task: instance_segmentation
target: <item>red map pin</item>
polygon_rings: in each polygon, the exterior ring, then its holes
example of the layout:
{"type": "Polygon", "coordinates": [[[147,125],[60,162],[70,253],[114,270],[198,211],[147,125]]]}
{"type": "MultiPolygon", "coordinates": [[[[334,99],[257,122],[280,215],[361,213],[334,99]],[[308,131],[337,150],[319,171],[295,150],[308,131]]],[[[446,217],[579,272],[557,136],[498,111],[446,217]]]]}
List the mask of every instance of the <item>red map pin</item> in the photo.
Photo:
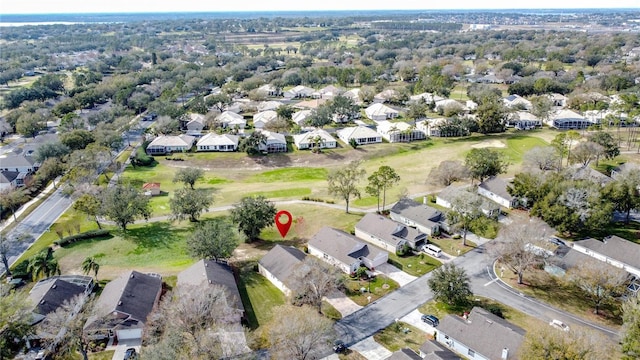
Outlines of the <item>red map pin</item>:
{"type": "Polygon", "coordinates": [[[285,210],[280,210],[275,216],[275,222],[279,232],[284,239],[286,236],[292,224],[292,216],[289,212],[285,210]],[[280,219],[282,215],[284,215],[288,218],[285,223],[280,222],[280,219]]]}

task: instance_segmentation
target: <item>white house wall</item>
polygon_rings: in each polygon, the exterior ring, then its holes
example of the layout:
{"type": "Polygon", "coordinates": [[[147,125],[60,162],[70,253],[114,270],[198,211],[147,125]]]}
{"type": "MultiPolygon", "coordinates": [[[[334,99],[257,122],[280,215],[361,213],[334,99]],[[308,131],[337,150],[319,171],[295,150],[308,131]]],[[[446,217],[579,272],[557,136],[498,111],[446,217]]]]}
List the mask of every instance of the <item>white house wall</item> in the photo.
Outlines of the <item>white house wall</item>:
{"type": "Polygon", "coordinates": [[[284,285],[284,283],[277,278],[266,269],[260,264],[258,264],[258,272],[268,280],[276,287],[281,291],[287,296],[291,295],[290,294],[290,290],[284,285]]]}
{"type": "Polygon", "coordinates": [[[610,258],[605,255],[595,252],[590,249],[577,244],[573,244],[573,249],[577,251],[592,257],[606,263],[611,265],[622,269],[635,276],[640,277],[640,269],[634,267],[615,259],[610,258]]]}
{"type": "Polygon", "coordinates": [[[396,252],[396,248],[392,245],[377,237],[367,232],[357,228],[355,228],[355,236],[359,238],[385,250],[391,252],[396,252]]]}
{"type": "Polygon", "coordinates": [[[320,259],[330,264],[339,268],[344,272],[348,274],[352,272],[349,265],[345,264],[320,250],[312,246],[308,246],[309,254],[315,256],[320,259]]]}
{"type": "Polygon", "coordinates": [[[476,352],[473,357],[468,354],[469,348],[463,344],[445,334],[440,331],[436,331],[436,340],[443,345],[448,348],[462,355],[466,358],[477,360],[477,359],[482,360],[491,360],[487,358],[476,352]]]}
{"type": "Polygon", "coordinates": [[[480,187],[478,187],[478,191],[479,195],[483,196],[506,208],[512,208],[512,205],[510,201],[496,194],[495,194],[488,190],[480,187]]]}

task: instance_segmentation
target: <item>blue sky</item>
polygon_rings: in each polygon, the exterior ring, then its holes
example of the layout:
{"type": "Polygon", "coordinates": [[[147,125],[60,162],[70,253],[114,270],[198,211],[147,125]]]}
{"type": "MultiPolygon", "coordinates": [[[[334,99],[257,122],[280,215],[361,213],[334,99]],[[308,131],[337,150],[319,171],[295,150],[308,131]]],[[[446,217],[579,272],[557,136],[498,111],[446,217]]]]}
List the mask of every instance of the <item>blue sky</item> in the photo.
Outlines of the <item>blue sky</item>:
{"type": "Polygon", "coordinates": [[[365,10],[458,9],[501,9],[524,8],[601,8],[605,7],[628,8],[638,8],[640,4],[638,0],[617,0],[613,1],[581,0],[522,0],[518,1],[508,0],[488,0],[482,1],[472,0],[445,1],[423,0],[322,0],[318,1],[308,0],[271,0],[267,1],[225,0],[106,0],[0,0],[0,14],[84,13],[117,12],[185,12],[208,11],[271,11],[294,10],[365,10]]]}

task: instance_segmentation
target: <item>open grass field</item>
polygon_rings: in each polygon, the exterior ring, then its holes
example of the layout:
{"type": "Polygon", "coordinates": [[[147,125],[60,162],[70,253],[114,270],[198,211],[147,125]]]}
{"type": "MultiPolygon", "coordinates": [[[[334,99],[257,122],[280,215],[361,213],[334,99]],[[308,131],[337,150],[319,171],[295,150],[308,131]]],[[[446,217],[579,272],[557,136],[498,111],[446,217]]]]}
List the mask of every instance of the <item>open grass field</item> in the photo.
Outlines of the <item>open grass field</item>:
{"type": "Polygon", "coordinates": [[[250,329],[255,329],[267,323],[271,318],[271,312],[274,307],[285,304],[285,298],[283,293],[273,285],[264,277],[255,271],[256,262],[246,262],[240,264],[239,289],[250,329]]]}
{"type": "Polygon", "coordinates": [[[347,276],[344,283],[346,295],[357,304],[361,306],[365,306],[369,303],[377,300],[385,295],[394,291],[399,288],[398,283],[383,275],[379,275],[367,280],[357,279],[353,279],[347,276]],[[361,291],[363,288],[365,291],[361,291]]]}
{"type": "Polygon", "coordinates": [[[399,256],[394,253],[389,253],[389,260],[392,264],[408,274],[419,277],[429,272],[442,265],[441,262],[425,254],[421,253],[418,255],[413,255],[399,256]]]}

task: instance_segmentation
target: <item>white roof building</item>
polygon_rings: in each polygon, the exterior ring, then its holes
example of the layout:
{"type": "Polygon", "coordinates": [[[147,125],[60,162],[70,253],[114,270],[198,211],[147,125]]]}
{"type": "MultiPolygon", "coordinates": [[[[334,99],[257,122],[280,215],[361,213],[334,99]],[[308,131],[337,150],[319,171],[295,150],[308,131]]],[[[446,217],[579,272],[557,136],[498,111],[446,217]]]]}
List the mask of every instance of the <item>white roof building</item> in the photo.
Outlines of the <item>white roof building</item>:
{"type": "Polygon", "coordinates": [[[207,133],[197,142],[196,146],[196,150],[200,152],[205,151],[220,151],[225,152],[232,151],[236,151],[238,147],[238,143],[239,139],[237,135],[225,134],[220,135],[213,133],[207,133]]]}
{"type": "Polygon", "coordinates": [[[263,134],[267,137],[266,144],[261,144],[259,147],[260,151],[267,152],[267,153],[286,152],[287,150],[287,144],[285,135],[278,133],[262,130],[256,130],[263,134]]]}
{"type": "Polygon", "coordinates": [[[405,122],[397,122],[381,121],[377,123],[376,131],[385,139],[390,142],[408,142],[416,140],[421,140],[427,138],[424,132],[405,122]]]}
{"type": "Polygon", "coordinates": [[[256,113],[253,117],[253,123],[255,128],[260,129],[264,128],[267,123],[276,119],[278,115],[275,111],[271,110],[256,113]]]}
{"type": "Polygon", "coordinates": [[[283,105],[285,105],[281,102],[277,101],[266,101],[258,104],[257,108],[259,112],[270,110],[274,110],[278,108],[283,105]]]}
{"type": "Polygon", "coordinates": [[[322,140],[319,144],[319,148],[334,148],[337,146],[337,142],[335,138],[331,136],[328,132],[322,129],[316,129],[306,133],[295,135],[293,136],[296,147],[301,150],[314,148],[316,144],[315,138],[319,136],[322,140]]]}
{"type": "Polygon", "coordinates": [[[231,111],[225,111],[216,117],[217,121],[222,124],[223,127],[238,128],[243,129],[246,125],[246,121],[243,116],[231,111]]]}
{"type": "Polygon", "coordinates": [[[312,112],[311,110],[303,110],[293,113],[292,118],[293,122],[300,126],[304,126],[304,121],[311,116],[312,112]]]}
{"type": "Polygon", "coordinates": [[[389,119],[396,118],[399,114],[399,112],[381,103],[375,103],[365,109],[365,113],[369,119],[376,121],[381,121],[389,119]]]}
{"type": "Polygon", "coordinates": [[[439,128],[440,124],[446,123],[447,119],[445,118],[432,118],[423,120],[416,122],[416,129],[422,131],[426,136],[433,137],[439,137],[442,135],[439,128]]]}
{"type": "Polygon", "coordinates": [[[364,126],[358,126],[354,127],[349,127],[338,130],[337,134],[340,139],[349,145],[350,140],[354,139],[358,145],[363,145],[377,143],[382,143],[382,136],[372,129],[368,127],[364,126]]]}

